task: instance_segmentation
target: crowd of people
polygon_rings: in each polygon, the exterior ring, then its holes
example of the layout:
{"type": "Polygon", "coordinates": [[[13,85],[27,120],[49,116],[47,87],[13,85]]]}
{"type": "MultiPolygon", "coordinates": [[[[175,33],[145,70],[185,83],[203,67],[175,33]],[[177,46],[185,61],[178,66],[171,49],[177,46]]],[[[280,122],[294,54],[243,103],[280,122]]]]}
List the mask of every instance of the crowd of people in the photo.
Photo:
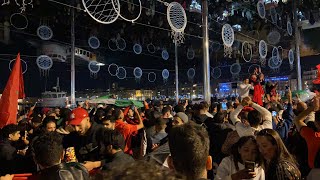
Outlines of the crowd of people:
{"type": "Polygon", "coordinates": [[[320,179],[320,94],[307,102],[303,102],[297,97],[293,98],[289,87],[284,98],[280,97],[276,91],[277,85],[269,82],[264,85],[264,77],[260,70],[256,69],[253,75],[240,85],[240,97],[233,102],[227,102],[227,110],[223,109],[221,103],[217,102],[194,104],[185,103],[174,105],[164,105],[163,101],[144,102],[144,107],[138,108],[133,105],[125,108],[121,108],[110,105],[94,105],[87,102],[72,110],[65,108],[47,108],[39,109],[32,107],[25,113],[18,114],[18,124],[9,124],[1,129],[0,152],[0,165],[1,179],[10,179],[29,172],[28,179],[143,179],[153,180],[176,179],[199,180],[204,179],[227,180],[249,179],[262,180],[281,180],[320,179]]]}

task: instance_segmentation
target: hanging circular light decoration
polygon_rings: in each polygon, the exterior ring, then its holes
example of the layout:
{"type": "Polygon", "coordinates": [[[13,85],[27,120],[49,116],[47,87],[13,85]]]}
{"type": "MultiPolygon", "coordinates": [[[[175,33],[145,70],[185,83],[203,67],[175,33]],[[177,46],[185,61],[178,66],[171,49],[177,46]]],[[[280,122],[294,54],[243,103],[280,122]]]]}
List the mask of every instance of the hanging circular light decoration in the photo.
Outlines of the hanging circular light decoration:
{"type": "Polygon", "coordinates": [[[232,27],[230,26],[232,25],[226,24],[222,27],[222,38],[224,45],[228,47],[232,47],[232,45],[234,41],[234,31],[232,27]]]}
{"type": "Polygon", "coordinates": [[[116,45],[119,50],[123,51],[126,47],[126,41],[122,38],[118,38],[116,41],[116,45]]]}
{"type": "MultiPolygon", "coordinates": [[[[22,74],[25,74],[27,72],[28,66],[26,62],[27,61],[25,61],[22,59],[20,59],[22,63],[21,64],[22,70],[22,74]]],[[[12,63],[16,61],[16,59],[14,59],[10,61],[9,66],[9,70],[12,71],[12,65],[13,67],[12,63]]]]}
{"type": "Polygon", "coordinates": [[[99,39],[95,36],[91,36],[88,40],[88,42],[89,46],[93,49],[98,49],[100,47],[100,43],[99,39]]]}
{"type": "Polygon", "coordinates": [[[275,8],[273,7],[270,8],[270,14],[273,25],[274,24],[278,23],[277,22],[277,13],[275,8]]]}
{"type": "Polygon", "coordinates": [[[111,51],[117,51],[118,49],[117,40],[114,38],[110,39],[108,41],[108,46],[111,51]]]}
{"type": "Polygon", "coordinates": [[[261,66],[257,64],[253,64],[249,66],[248,71],[249,74],[253,74],[255,69],[259,69],[260,67],[261,66]]]}
{"type": "Polygon", "coordinates": [[[178,45],[179,44],[183,43],[184,39],[184,31],[186,27],[187,23],[187,17],[184,9],[180,3],[176,2],[172,2],[168,5],[167,10],[167,20],[172,30],[171,35],[174,40],[175,43],[176,41],[178,45]]]}
{"type": "Polygon", "coordinates": [[[278,46],[277,49],[278,47],[278,57],[279,55],[278,59],[282,61],[283,59],[283,50],[282,46],[278,46]]]}
{"type": "Polygon", "coordinates": [[[117,76],[118,65],[117,65],[113,63],[108,66],[108,71],[111,76],[117,76]]]}
{"type": "Polygon", "coordinates": [[[169,54],[167,50],[166,49],[162,50],[162,53],[161,53],[163,60],[168,60],[169,58],[169,54]]]}
{"type": "Polygon", "coordinates": [[[239,63],[235,63],[231,65],[230,69],[230,73],[233,74],[239,74],[241,70],[241,65],[239,63]]]}
{"type": "Polygon", "coordinates": [[[10,18],[10,23],[15,29],[22,30],[26,29],[28,26],[28,20],[26,16],[20,13],[15,13],[11,15],[10,18]]]}
{"type": "Polygon", "coordinates": [[[135,53],[136,54],[141,54],[142,52],[142,46],[140,44],[136,43],[135,45],[134,43],[133,50],[135,53]]]}
{"type": "Polygon", "coordinates": [[[148,81],[151,82],[155,82],[156,80],[156,73],[152,72],[149,72],[148,75],[148,81]]]}
{"type": "Polygon", "coordinates": [[[90,17],[99,23],[106,24],[110,24],[116,21],[118,18],[120,14],[120,5],[119,0],[110,0],[98,1],[86,0],[82,0],[82,3],[85,9],[85,13],[86,11],[90,17]]]}
{"type": "Polygon", "coordinates": [[[126,78],[126,69],[123,67],[118,67],[117,72],[116,70],[116,74],[117,78],[122,80],[126,78]]]}
{"type": "Polygon", "coordinates": [[[279,57],[279,52],[277,47],[274,47],[272,51],[272,56],[276,58],[272,58],[272,59],[274,62],[273,63],[277,65],[279,63],[280,59],[279,60],[280,55],[279,57]]]}
{"type": "Polygon", "coordinates": [[[252,45],[246,41],[245,40],[242,44],[242,57],[246,62],[250,62],[252,58],[252,45]]]}
{"type": "Polygon", "coordinates": [[[53,33],[52,29],[49,26],[43,25],[39,26],[37,29],[37,33],[38,37],[42,39],[43,40],[49,40],[53,37],[53,33]]]}
{"type": "Polygon", "coordinates": [[[221,69],[218,67],[214,67],[216,68],[211,68],[211,74],[212,78],[217,79],[221,77],[221,69]]]}
{"type": "Polygon", "coordinates": [[[190,48],[188,48],[187,54],[187,58],[190,60],[194,59],[195,53],[192,47],[190,48]]]}
{"type": "Polygon", "coordinates": [[[36,59],[36,63],[39,69],[40,73],[41,76],[45,76],[45,77],[49,75],[49,72],[51,68],[53,65],[53,61],[49,56],[45,55],[41,55],[36,59]]]}
{"type": "Polygon", "coordinates": [[[149,43],[147,46],[148,52],[153,54],[154,53],[155,53],[156,48],[155,47],[152,43],[149,43]]]}
{"type": "Polygon", "coordinates": [[[290,36],[292,36],[293,31],[291,22],[289,19],[287,22],[287,31],[290,36]]]}
{"type": "Polygon", "coordinates": [[[266,58],[268,49],[267,44],[264,40],[260,40],[259,45],[259,52],[260,58],[266,58]]]}
{"type": "Polygon", "coordinates": [[[257,5],[257,9],[258,15],[261,17],[259,18],[265,19],[266,12],[265,8],[264,1],[258,1],[257,5]]]}
{"type": "Polygon", "coordinates": [[[294,61],[294,53],[293,49],[290,49],[288,53],[288,57],[291,71],[293,69],[294,61]]]}
{"type": "Polygon", "coordinates": [[[187,72],[187,74],[189,81],[192,81],[194,79],[195,75],[195,69],[193,68],[189,68],[187,72]]]}
{"type": "Polygon", "coordinates": [[[140,83],[140,80],[142,76],[143,72],[141,68],[139,67],[135,67],[133,73],[135,77],[136,82],[140,83]]]}
{"type": "Polygon", "coordinates": [[[224,45],[224,57],[227,57],[231,58],[232,54],[232,46],[234,42],[234,31],[232,27],[228,24],[224,24],[226,25],[223,25],[222,30],[222,38],[224,45]]]}
{"type": "Polygon", "coordinates": [[[162,74],[163,79],[164,83],[166,83],[169,77],[169,71],[167,69],[163,69],[162,74]]]}
{"type": "Polygon", "coordinates": [[[276,72],[279,72],[280,68],[281,64],[282,66],[282,61],[279,61],[279,63],[277,64],[274,63],[278,61],[276,59],[279,59],[275,56],[271,56],[273,57],[270,57],[268,61],[268,65],[270,68],[272,70],[276,72]]]}
{"type": "Polygon", "coordinates": [[[100,70],[100,65],[99,67],[98,62],[94,61],[90,61],[89,65],[88,63],[88,68],[90,72],[90,77],[95,78],[97,78],[97,75],[100,70]]]}
{"type": "Polygon", "coordinates": [[[278,31],[274,30],[272,31],[268,34],[267,39],[270,44],[275,45],[279,43],[280,41],[281,35],[278,31]]]}

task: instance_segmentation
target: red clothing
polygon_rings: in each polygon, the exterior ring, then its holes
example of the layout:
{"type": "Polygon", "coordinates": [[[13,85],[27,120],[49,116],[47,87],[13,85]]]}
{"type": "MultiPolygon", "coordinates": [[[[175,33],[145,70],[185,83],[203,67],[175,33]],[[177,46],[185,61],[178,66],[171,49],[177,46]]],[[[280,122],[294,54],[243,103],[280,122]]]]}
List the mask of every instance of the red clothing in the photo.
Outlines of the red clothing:
{"type": "Polygon", "coordinates": [[[116,120],[115,125],[115,129],[119,131],[124,137],[126,143],[125,145],[124,152],[128,154],[132,154],[131,147],[131,142],[132,136],[136,135],[138,131],[137,126],[138,125],[135,125],[129,124],[120,119],[121,120],[116,120]]]}
{"type": "Polygon", "coordinates": [[[260,82],[255,82],[254,85],[253,101],[254,102],[260,105],[261,106],[263,106],[263,102],[262,98],[264,94],[264,91],[262,86],[260,82]]]}
{"type": "Polygon", "coordinates": [[[306,126],[304,127],[302,127],[300,131],[301,136],[305,139],[308,147],[308,164],[310,168],[314,168],[314,161],[317,153],[320,149],[320,132],[316,132],[312,129],[306,126]]]}

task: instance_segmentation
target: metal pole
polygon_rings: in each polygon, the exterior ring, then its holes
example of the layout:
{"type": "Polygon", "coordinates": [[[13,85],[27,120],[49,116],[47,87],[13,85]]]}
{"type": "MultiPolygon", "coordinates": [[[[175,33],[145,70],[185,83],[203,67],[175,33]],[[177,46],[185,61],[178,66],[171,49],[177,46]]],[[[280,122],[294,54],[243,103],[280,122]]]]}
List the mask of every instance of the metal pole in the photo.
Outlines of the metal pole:
{"type": "Polygon", "coordinates": [[[74,29],[75,15],[74,8],[71,8],[71,14],[72,18],[71,19],[71,107],[75,107],[76,106],[75,97],[75,33],[74,29]]]}
{"type": "Polygon", "coordinates": [[[298,85],[297,89],[300,90],[302,90],[301,68],[300,59],[300,46],[299,48],[300,40],[300,30],[298,26],[297,8],[297,5],[298,1],[293,1],[293,5],[294,7],[293,9],[294,17],[293,21],[295,33],[295,43],[296,61],[296,67],[297,79],[298,85]]]}
{"type": "Polygon", "coordinates": [[[203,84],[204,90],[204,99],[210,104],[211,99],[210,80],[210,69],[209,50],[209,42],[208,23],[208,4],[207,0],[203,0],[202,3],[202,24],[203,42],[203,79],[204,86],[203,84]]]}
{"type": "Polygon", "coordinates": [[[176,79],[175,77],[176,92],[176,102],[178,105],[179,101],[179,88],[178,83],[179,85],[178,74],[178,46],[176,40],[175,42],[175,71],[176,79]]]}

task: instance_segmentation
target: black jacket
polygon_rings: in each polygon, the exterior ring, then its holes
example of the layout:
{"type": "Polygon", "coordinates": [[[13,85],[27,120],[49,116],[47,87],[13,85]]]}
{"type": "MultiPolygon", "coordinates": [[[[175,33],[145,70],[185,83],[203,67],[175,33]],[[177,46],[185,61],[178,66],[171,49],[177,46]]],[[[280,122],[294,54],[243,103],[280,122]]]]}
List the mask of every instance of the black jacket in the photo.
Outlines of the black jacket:
{"type": "Polygon", "coordinates": [[[104,157],[101,157],[100,152],[100,143],[102,139],[103,135],[103,131],[106,129],[101,125],[94,122],[93,121],[90,128],[84,136],[81,136],[76,133],[78,132],[73,132],[63,138],[63,144],[65,149],[69,147],[74,147],[76,152],[76,156],[79,162],[90,161],[97,161],[102,159],[104,157]]]}
{"type": "Polygon", "coordinates": [[[44,169],[38,172],[32,179],[39,180],[89,180],[89,174],[85,167],[78,163],[61,163],[59,164],[54,166],[46,169],[44,169]]]}
{"type": "Polygon", "coordinates": [[[0,175],[11,174],[23,173],[26,171],[26,167],[24,166],[26,162],[24,156],[18,155],[17,153],[17,149],[13,146],[9,140],[0,140],[0,175]]]}
{"type": "Polygon", "coordinates": [[[122,151],[115,153],[111,161],[105,164],[103,167],[104,170],[111,170],[113,168],[117,167],[121,164],[125,163],[129,163],[134,162],[134,160],[130,155],[126,154],[122,151]]]}

